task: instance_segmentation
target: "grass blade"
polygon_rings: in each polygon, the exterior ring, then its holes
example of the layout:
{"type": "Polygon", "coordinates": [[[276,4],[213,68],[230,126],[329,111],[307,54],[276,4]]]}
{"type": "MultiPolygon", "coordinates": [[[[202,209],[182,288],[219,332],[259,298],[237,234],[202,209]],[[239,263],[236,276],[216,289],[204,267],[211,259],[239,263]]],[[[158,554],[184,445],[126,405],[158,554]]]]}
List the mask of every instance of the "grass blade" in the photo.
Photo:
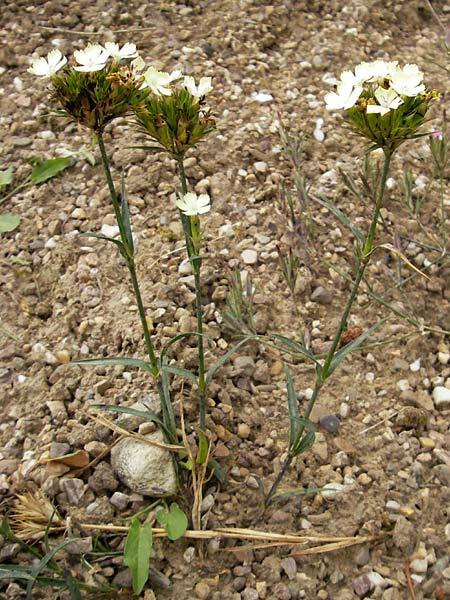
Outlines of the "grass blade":
{"type": "Polygon", "coordinates": [[[151,371],[150,365],[146,362],[142,360],[128,357],[107,357],[103,358],[85,359],[80,359],[71,361],[71,364],[79,365],[81,366],[86,365],[90,365],[94,366],[99,365],[107,366],[112,365],[123,365],[127,366],[140,368],[148,372],[152,372],[151,371]]]}

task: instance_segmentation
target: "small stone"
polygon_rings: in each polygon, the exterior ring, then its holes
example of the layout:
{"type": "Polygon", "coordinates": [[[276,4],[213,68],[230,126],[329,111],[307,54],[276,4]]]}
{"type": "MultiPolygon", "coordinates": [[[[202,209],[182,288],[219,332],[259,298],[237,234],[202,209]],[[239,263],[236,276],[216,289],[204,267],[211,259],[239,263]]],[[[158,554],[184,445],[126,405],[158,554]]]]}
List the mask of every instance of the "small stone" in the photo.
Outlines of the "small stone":
{"type": "Polygon", "coordinates": [[[406,552],[412,552],[415,544],[415,528],[411,522],[407,520],[404,516],[400,516],[397,520],[393,532],[392,539],[394,544],[397,548],[406,552]]]}
{"type": "Polygon", "coordinates": [[[292,595],[288,587],[282,582],[278,582],[273,588],[273,594],[275,599],[280,600],[291,600],[292,596],[292,595]]]}
{"type": "Polygon", "coordinates": [[[370,559],[370,551],[368,545],[364,545],[359,548],[359,549],[355,556],[355,561],[358,566],[363,566],[369,563],[370,559]]]}
{"type": "Polygon", "coordinates": [[[290,580],[294,580],[296,577],[297,569],[297,565],[295,559],[291,557],[287,557],[281,561],[281,565],[286,574],[290,580]]]}
{"type": "Polygon", "coordinates": [[[436,386],[433,391],[433,399],[435,406],[437,410],[446,410],[450,408],[450,389],[443,386],[436,386]]]}
{"type": "Polygon", "coordinates": [[[423,574],[427,572],[428,567],[428,563],[426,559],[415,559],[410,562],[410,570],[416,573],[423,574]]]}
{"type": "Polygon", "coordinates": [[[333,296],[331,292],[327,289],[319,285],[312,293],[310,299],[313,302],[324,305],[330,304],[333,300],[333,296]]]}
{"type": "Polygon", "coordinates": [[[244,263],[249,265],[258,263],[258,254],[256,250],[252,249],[246,249],[241,253],[241,257],[244,263]]]}
{"type": "Polygon", "coordinates": [[[319,418],[319,422],[320,426],[324,428],[328,432],[334,434],[339,430],[340,422],[339,418],[335,415],[324,415],[319,418]]]}
{"type": "Polygon", "coordinates": [[[359,483],[362,485],[369,485],[371,482],[372,484],[372,479],[370,477],[367,473],[362,473],[357,479],[358,483],[359,483]]]}
{"type": "Polygon", "coordinates": [[[78,505],[85,492],[85,483],[81,479],[73,478],[71,479],[65,479],[61,480],[60,485],[61,490],[66,494],[67,500],[69,504],[74,505],[78,505]]]}
{"type": "Polygon", "coordinates": [[[450,522],[448,522],[444,529],[444,533],[446,540],[450,541],[450,522]]]}
{"type": "Polygon", "coordinates": [[[101,228],[101,234],[111,238],[114,238],[118,236],[120,232],[120,230],[118,226],[114,225],[103,224],[101,228]]]}
{"type": "Polygon", "coordinates": [[[324,498],[329,499],[334,499],[346,488],[343,484],[331,482],[324,485],[320,493],[324,498]]]}
{"type": "Polygon", "coordinates": [[[242,439],[247,439],[249,436],[251,431],[249,426],[245,423],[240,423],[238,426],[237,435],[242,439]]]}
{"type": "Polygon", "coordinates": [[[260,597],[256,589],[251,587],[246,587],[242,592],[241,594],[242,600],[259,600],[260,597]]]}
{"type": "Polygon", "coordinates": [[[206,600],[209,598],[210,594],[210,588],[208,584],[204,582],[200,582],[195,585],[195,586],[194,590],[197,598],[201,600],[206,600]]]}
{"type": "Polygon", "coordinates": [[[63,456],[68,453],[70,452],[70,445],[66,443],[60,442],[52,442],[50,448],[50,458],[54,458],[63,456]]]}
{"type": "Polygon", "coordinates": [[[119,492],[116,491],[111,497],[109,502],[119,510],[124,510],[128,505],[130,501],[130,497],[126,494],[119,492]]]}
{"type": "Polygon", "coordinates": [[[60,363],[65,364],[69,363],[71,359],[71,355],[69,351],[62,349],[63,350],[59,350],[55,351],[55,356],[58,360],[60,363]]]}
{"type": "Polygon", "coordinates": [[[268,166],[266,162],[262,161],[258,161],[253,164],[255,171],[261,173],[265,173],[267,170],[268,166]]]}
{"type": "Polygon", "coordinates": [[[118,481],[114,476],[112,468],[110,464],[106,462],[100,462],[95,469],[92,475],[88,479],[88,486],[98,495],[106,491],[110,491],[114,492],[118,486],[118,481]]]}
{"type": "Polygon", "coordinates": [[[443,365],[447,365],[449,363],[450,359],[450,353],[446,352],[438,352],[438,359],[439,363],[443,365]]]}
{"type": "Polygon", "coordinates": [[[370,579],[367,574],[363,574],[355,579],[353,582],[353,589],[355,593],[359,598],[363,598],[373,590],[375,586],[370,579]]]}
{"type": "Polygon", "coordinates": [[[86,211],[82,208],[77,207],[77,208],[74,209],[71,214],[71,217],[75,219],[82,219],[82,220],[87,218],[86,211]]]}
{"type": "Polygon", "coordinates": [[[256,365],[254,359],[250,356],[241,355],[236,357],[233,361],[233,365],[236,371],[235,375],[251,377],[256,369],[256,365]]]}
{"type": "Polygon", "coordinates": [[[72,542],[68,544],[64,547],[69,554],[78,555],[87,553],[92,552],[93,546],[93,541],[91,536],[84,538],[76,539],[72,542]]]}
{"type": "Polygon", "coordinates": [[[196,551],[194,546],[189,546],[185,551],[183,554],[183,558],[186,563],[189,564],[194,560],[196,551]]]}
{"type": "Polygon", "coordinates": [[[422,447],[426,450],[432,450],[435,448],[436,444],[434,440],[430,438],[426,437],[419,437],[419,441],[422,447]]]}

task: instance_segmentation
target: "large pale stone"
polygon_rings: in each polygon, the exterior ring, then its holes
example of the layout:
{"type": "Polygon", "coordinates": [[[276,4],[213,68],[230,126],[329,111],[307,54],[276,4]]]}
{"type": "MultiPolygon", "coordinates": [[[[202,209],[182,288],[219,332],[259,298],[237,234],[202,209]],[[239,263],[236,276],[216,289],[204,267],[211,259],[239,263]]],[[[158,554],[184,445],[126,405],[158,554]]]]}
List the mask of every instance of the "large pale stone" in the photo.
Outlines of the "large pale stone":
{"type": "MultiPolygon", "coordinates": [[[[177,480],[173,461],[169,451],[149,444],[143,441],[129,437],[119,441],[111,450],[111,465],[120,480],[130,489],[141,494],[154,497],[170,496],[176,493],[177,487],[177,480]]],[[[145,436],[158,442],[164,442],[162,435],[160,431],[145,436]]]]}

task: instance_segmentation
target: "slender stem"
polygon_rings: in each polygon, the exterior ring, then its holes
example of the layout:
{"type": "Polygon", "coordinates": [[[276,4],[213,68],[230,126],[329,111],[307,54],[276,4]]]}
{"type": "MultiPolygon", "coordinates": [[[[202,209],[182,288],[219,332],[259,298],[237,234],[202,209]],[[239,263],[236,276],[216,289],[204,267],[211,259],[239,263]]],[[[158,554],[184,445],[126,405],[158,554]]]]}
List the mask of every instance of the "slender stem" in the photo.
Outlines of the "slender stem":
{"type": "MultiPolygon", "coordinates": [[[[201,261],[200,257],[195,257],[191,262],[194,274],[196,305],[197,335],[198,362],[199,414],[199,422],[200,430],[204,431],[206,427],[205,389],[204,349],[203,344],[203,321],[202,312],[200,275],[201,261]]],[[[181,184],[183,194],[188,193],[187,183],[182,156],[177,161],[178,168],[181,184]]],[[[191,240],[188,239],[186,223],[183,223],[186,239],[188,254],[189,255],[189,249],[193,250],[191,240]]],[[[193,257],[189,256],[190,259],[193,257]]]]}
{"type": "Polygon", "coordinates": [[[442,243],[444,250],[446,247],[447,236],[446,229],[446,212],[444,200],[443,176],[442,171],[441,170],[439,176],[439,181],[440,185],[439,187],[440,197],[441,219],[442,243]]]}
{"type": "MultiPolygon", "coordinates": [[[[347,324],[348,317],[357,295],[357,293],[372,252],[376,229],[380,212],[381,211],[392,152],[386,149],[384,151],[384,163],[378,196],[367,236],[364,245],[359,263],[358,270],[348,299],[343,312],[335,335],[320,372],[316,376],[316,380],[312,395],[306,407],[303,418],[307,419],[310,415],[317,399],[319,392],[325,381],[330,374],[329,371],[334,357],[339,345],[342,334],[347,324]]],[[[265,503],[267,507],[283,477],[294,455],[289,454],[273,484],[268,493],[265,503]]],[[[301,426],[298,432],[298,440],[303,434],[305,427],[301,426]]]]}
{"type": "Polygon", "coordinates": [[[157,379],[159,372],[158,365],[151,338],[149,330],[141,294],[138,283],[135,266],[133,251],[128,242],[119,202],[112,178],[102,132],[97,133],[102,160],[104,170],[116,219],[119,229],[122,244],[125,250],[125,258],[132,283],[133,289],[143,330],[146,347],[150,362],[152,375],[157,379]]]}

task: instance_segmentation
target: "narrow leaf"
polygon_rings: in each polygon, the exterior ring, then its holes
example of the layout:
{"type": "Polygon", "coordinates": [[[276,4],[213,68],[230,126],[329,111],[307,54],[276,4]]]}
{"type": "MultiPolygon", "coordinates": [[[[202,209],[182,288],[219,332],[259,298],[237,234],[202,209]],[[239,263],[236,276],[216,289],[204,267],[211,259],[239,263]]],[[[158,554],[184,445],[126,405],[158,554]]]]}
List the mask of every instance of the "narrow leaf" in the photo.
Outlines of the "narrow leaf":
{"type": "Polygon", "coordinates": [[[127,194],[124,175],[122,173],[121,190],[121,214],[128,244],[132,255],[134,252],[134,246],[129,215],[128,199],[127,194]]]}
{"type": "Polygon", "coordinates": [[[214,475],[216,478],[220,483],[224,483],[226,481],[226,477],[225,472],[218,462],[214,457],[210,457],[208,461],[208,467],[213,471],[214,475]]]}
{"type": "Polygon", "coordinates": [[[357,349],[362,343],[366,339],[372,334],[374,330],[387,320],[390,317],[384,317],[364,332],[354,340],[340,349],[335,355],[330,365],[328,372],[326,373],[326,377],[329,377],[346,356],[350,353],[357,349]]]}
{"type": "Polygon", "coordinates": [[[105,366],[114,365],[123,365],[127,366],[140,368],[144,370],[149,372],[151,371],[150,367],[148,363],[142,360],[133,358],[125,357],[104,357],[106,358],[83,359],[75,360],[71,361],[71,364],[80,365],[80,366],[89,365],[94,365],[92,366],[101,365],[105,366]]]}
{"type": "Polygon", "coordinates": [[[61,157],[43,161],[38,164],[34,167],[30,176],[30,181],[33,183],[38,184],[52,178],[65,169],[71,164],[71,159],[68,157],[61,157]]]}
{"type": "Polygon", "coordinates": [[[197,383],[197,378],[195,374],[190,371],[186,369],[168,365],[165,365],[160,368],[168,373],[187,379],[193,382],[193,383],[197,383]]]}
{"type": "Polygon", "coordinates": [[[0,213],[0,233],[4,233],[13,231],[19,226],[20,222],[20,216],[15,213],[0,213]]]}
{"type": "Polygon", "coordinates": [[[27,596],[27,600],[32,600],[31,594],[34,582],[41,572],[48,564],[53,558],[57,552],[66,546],[74,541],[74,538],[70,538],[65,540],[51,549],[45,555],[39,562],[33,570],[31,574],[33,577],[33,581],[29,581],[26,590],[27,596]]]}
{"type": "Polygon", "coordinates": [[[198,434],[199,436],[198,453],[197,451],[196,464],[202,464],[206,461],[208,454],[209,447],[205,433],[203,431],[199,430],[198,434]]]}
{"type": "Polygon", "coordinates": [[[124,562],[130,569],[132,576],[132,582],[133,590],[136,595],[140,594],[148,578],[149,570],[150,553],[152,546],[152,529],[149,523],[141,525],[138,519],[134,518],[130,525],[124,548],[124,562]]]}
{"type": "Polygon", "coordinates": [[[244,338],[237,343],[228,351],[213,364],[209,369],[206,376],[205,381],[206,387],[210,382],[215,372],[242,346],[246,343],[251,340],[260,339],[255,335],[251,335],[244,338]]]}
{"type": "MultiPolygon", "coordinates": [[[[285,344],[292,349],[297,353],[312,361],[318,365],[318,361],[315,357],[306,347],[301,344],[290,339],[280,334],[270,333],[267,337],[273,338],[285,344]]],[[[264,340],[261,341],[264,343],[264,340]]]]}
{"type": "Polygon", "coordinates": [[[363,243],[365,242],[365,238],[363,233],[359,229],[356,225],[354,225],[346,215],[330,200],[324,194],[320,193],[319,195],[320,199],[314,198],[318,203],[327,207],[345,226],[349,228],[356,237],[363,243]]]}
{"type": "Polygon", "coordinates": [[[114,243],[119,249],[122,255],[125,256],[125,249],[122,242],[118,239],[112,238],[112,237],[101,234],[100,234],[88,232],[80,234],[80,237],[87,237],[100,239],[108,241],[114,243]]]}
{"type": "Polygon", "coordinates": [[[289,437],[288,448],[291,449],[295,444],[298,433],[298,424],[300,416],[298,406],[298,402],[293,383],[290,371],[286,363],[284,366],[286,382],[289,417],[290,420],[289,425],[289,437]]]}
{"type": "Polygon", "coordinates": [[[4,171],[0,171],[0,189],[7,186],[11,184],[13,180],[13,171],[12,167],[10,167],[4,171]]]}

